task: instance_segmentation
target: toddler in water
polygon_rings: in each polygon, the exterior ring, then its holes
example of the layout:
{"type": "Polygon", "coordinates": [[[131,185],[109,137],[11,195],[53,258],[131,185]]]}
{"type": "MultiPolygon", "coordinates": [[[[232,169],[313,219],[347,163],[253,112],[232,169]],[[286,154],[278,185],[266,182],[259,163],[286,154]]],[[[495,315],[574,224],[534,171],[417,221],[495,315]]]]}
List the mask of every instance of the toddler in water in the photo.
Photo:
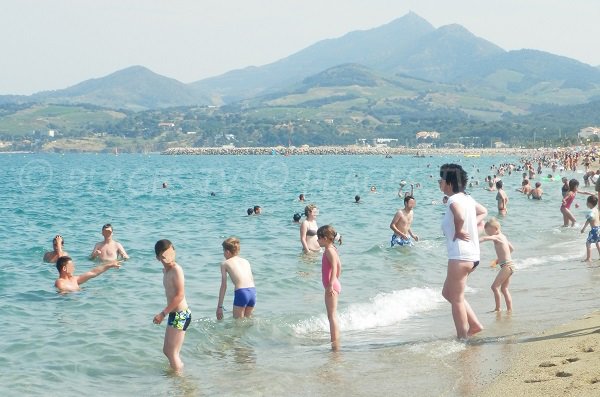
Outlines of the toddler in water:
{"type": "Polygon", "coordinates": [[[493,266],[500,265],[500,270],[491,287],[494,294],[495,302],[495,312],[500,311],[500,292],[504,297],[507,311],[512,312],[512,299],[508,289],[511,277],[514,272],[514,267],[511,256],[513,249],[512,245],[501,231],[500,225],[497,219],[492,217],[485,223],[484,228],[487,235],[480,237],[479,242],[493,241],[497,257],[497,259],[493,262],[493,266]]]}
{"type": "Polygon", "coordinates": [[[581,230],[583,234],[589,223],[591,228],[586,241],[586,258],[583,260],[586,262],[591,262],[591,244],[594,242],[600,254],[600,222],[598,210],[596,206],[598,203],[598,199],[595,195],[590,195],[587,199],[586,203],[588,208],[590,209],[586,217],[586,221],[584,225],[581,230]]]}
{"type": "Polygon", "coordinates": [[[336,313],[338,296],[341,291],[341,286],[339,279],[341,272],[341,263],[336,247],[335,249],[334,241],[337,233],[333,227],[329,225],[321,226],[317,231],[317,236],[319,245],[325,248],[322,258],[322,282],[325,289],[325,302],[330,328],[330,338],[333,350],[339,349],[339,328],[336,313]]]}

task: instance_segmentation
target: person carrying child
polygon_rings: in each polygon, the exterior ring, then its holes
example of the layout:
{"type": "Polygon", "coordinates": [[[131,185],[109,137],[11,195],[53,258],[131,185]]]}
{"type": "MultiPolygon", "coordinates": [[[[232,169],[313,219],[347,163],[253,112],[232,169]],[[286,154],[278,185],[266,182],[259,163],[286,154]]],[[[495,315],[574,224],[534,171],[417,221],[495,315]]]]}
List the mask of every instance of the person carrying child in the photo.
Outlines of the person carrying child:
{"type": "Polygon", "coordinates": [[[494,311],[497,312],[501,310],[501,293],[504,297],[507,312],[512,312],[512,298],[508,289],[511,277],[514,272],[514,265],[510,254],[514,251],[512,244],[508,240],[506,236],[502,233],[500,224],[496,218],[492,217],[485,223],[484,228],[487,235],[480,237],[479,242],[493,241],[497,257],[492,266],[500,265],[500,271],[496,277],[491,287],[494,295],[495,303],[495,307],[494,311]]]}

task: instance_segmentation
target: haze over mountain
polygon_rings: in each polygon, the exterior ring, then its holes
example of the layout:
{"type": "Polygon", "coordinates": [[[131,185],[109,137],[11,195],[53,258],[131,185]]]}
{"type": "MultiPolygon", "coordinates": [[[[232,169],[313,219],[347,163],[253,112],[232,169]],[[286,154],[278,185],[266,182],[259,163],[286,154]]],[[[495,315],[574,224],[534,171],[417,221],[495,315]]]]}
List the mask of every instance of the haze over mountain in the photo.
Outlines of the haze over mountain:
{"type": "MultiPolygon", "coordinates": [[[[583,103],[600,95],[600,67],[594,67],[572,59],[534,50],[506,51],[491,42],[475,36],[462,26],[453,24],[436,28],[415,13],[409,13],[383,26],[368,30],[351,32],[339,38],[323,40],[296,53],[273,63],[259,67],[252,66],[188,84],[159,75],[141,66],[130,67],[102,78],[88,80],[66,89],[38,93],[31,96],[0,96],[0,102],[86,103],[105,107],[138,110],[182,106],[233,103],[242,100],[286,95],[295,91],[303,84],[310,84],[310,78],[337,66],[350,64],[362,66],[344,70],[343,87],[359,83],[366,78],[366,74],[374,73],[380,79],[391,81],[408,77],[432,82],[430,87],[419,87],[427,91],[436,90],[439,84],[453,84],[457,90],[468,90],[484,97],[492,95],[498,97],[515,95],[526,96],[529,102],[583,103]]],[[[389,89],[385,95],[395,95],[389,89]]]]}

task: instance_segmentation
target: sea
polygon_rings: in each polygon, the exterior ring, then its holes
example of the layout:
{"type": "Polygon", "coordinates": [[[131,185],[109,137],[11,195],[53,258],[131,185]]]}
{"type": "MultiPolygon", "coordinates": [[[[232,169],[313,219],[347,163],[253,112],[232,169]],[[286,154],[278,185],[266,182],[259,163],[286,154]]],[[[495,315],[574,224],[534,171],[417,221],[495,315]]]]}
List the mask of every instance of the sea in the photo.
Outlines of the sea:
{"type": "MultiPolygon", "coordinates": [[[[578,195],[579,208],[572,207],[579,225],[562,228],[560,182],[548,179],[549,168],[538,178],[545,192],[542,200],[531,200],[516,191],[522,180],[520,171],[502,177],[509,200],[507,216],[498,218],[513,247],[516,270],[510,285],[514,307],[513,314],[491,312],[495,305],[490,287],[498,271],[489,265],[495,256],[492,242],[481,244],[481,266],[469,276],[466,297],[486,329],[466,343],[457,341],[449,304],[440,296],[447,265],[445,241],[440,226],[445,210],[437,181],[442,163],[462,163],[474,185],[468,192],[497,217],[495,193],[483,190],[485,177],[494,173],[492,166],[507,162],[520,163],[516,156],[465,157],[458,154],[420,157],[407,156],[169,156],[150,154],[0,154],[1,213],[0,331],[0,396],[325,396],[474,396],[508,367],[519,345],[546,328],[574,320],[599,308],[600,261],[594,248],[592,264],[584,263],[586,233],[579,232],[585,220],[585,194],[578,195]],[[331,224],[341,235],[342,289],[337,306],[341,332],[341,350],[331,351],[320,271],[321,254],[305,255],[300,248],[299,227],[291,218],[311,202],[319,207],[318,225],[331,224]],[[185,274],[185,292],[193,317],[182,348],[183,374],[173,374],[162,351],[165,324],[155,325],[152,317],[166,306],[161,266],[152,251],[156,240],[171,239],[185,274]],[[97,265],[88,259],[105,223],[112,223],[116,240],[122,243],[131,258],[119,269],[113,269],[83,284],[80,292],[60,295],[54,288],[57,269],[41,260],[56,234],[61,234],[79,275],[97,265]],[[220,283],[221,242],[230,235],[241,239],[241,255],[251,263],[258,293],[254,318],[236,321],[231,318],[233,287],[230,282],[225,299],[225,319],[217,322],[215,314],[220,283]],[[416,205],[412,229],[421,239],[412,247],[390,247],[390,221],[403,203],[398,194],[401,181],[415,185],[416,205]],[[263,214],[246,216],[246,209],[260,204],[263,214]],[[298,202],[299,193],[306,195],[306,203],[298,202]]],[[[583,190],[582,170],[554,174],[579,179],[583,190]]]]}

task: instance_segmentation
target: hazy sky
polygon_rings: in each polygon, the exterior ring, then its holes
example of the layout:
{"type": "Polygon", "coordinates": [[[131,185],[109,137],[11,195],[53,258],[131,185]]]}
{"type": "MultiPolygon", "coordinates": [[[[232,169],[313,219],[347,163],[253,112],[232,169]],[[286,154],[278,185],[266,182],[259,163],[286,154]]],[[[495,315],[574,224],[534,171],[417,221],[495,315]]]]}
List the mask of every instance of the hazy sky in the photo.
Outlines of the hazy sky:
{"type": "Polygon", "coordinates": [[[296,52],[322,39],[339,37],[350,31],[368,29],[379,26],[413,11],[437,27],[452,23],[460,24],[476,35],[492,42],[507,50],[532,48],[570,57],[595,66],[600,65],[600,0],[300,0],[72,0],[0,0],[0,94],[30,94],[36,91],[65,88],[88,79],[100,77],[133,65],[142,65],[162,75],[188,83],[246,66],[267,64],[296,52]]]}

